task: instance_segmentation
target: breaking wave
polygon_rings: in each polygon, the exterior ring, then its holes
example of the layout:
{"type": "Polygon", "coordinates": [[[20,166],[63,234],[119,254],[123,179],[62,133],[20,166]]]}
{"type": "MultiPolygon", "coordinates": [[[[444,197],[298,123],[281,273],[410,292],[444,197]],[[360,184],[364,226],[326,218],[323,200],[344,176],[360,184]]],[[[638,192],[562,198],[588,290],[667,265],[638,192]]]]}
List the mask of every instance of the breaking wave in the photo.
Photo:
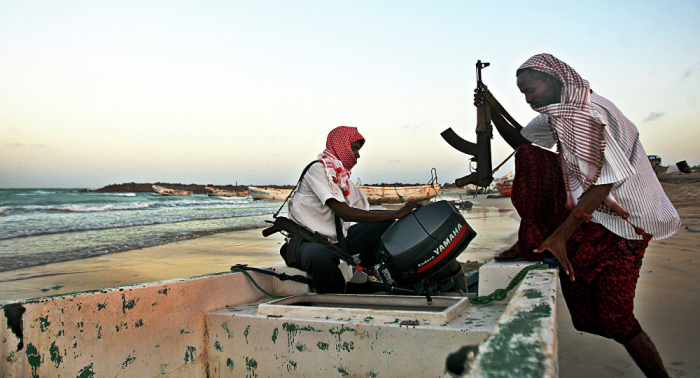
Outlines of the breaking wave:
{"type": "Polygon", "coordinates": [[[104,196],[109,196],[128,197],[134,197],[137,195],[134,193],[92,193],[93,195],[104,196]]]}
{"type": "Polygon", "coordinates": [[[148,208],[151,205],[147,203],[130,203],[132,204],[118,205],[90,206],[76,205],[65,206],[57,208],[48,208],[45,210],[57,210],[73,212],[99,212],[110,211],[131,210],[148,208]]]}
{"type": "Polygon", "coordinates": [[[217,216],[213,215],[179,217],[169,217],[145,219],[115,223],[76,225],[66,227],[48,228],[43,228],[15,231],[14,232],[0,233],[0,240],[5,240],[28,237],[79,232],[118,229],[133,227],[180,223],[194,221],[221,220],[241,218],[248,218],[258,216],[271,214],[271,212],[263,211],[259,212],[254,212],[238,215],[217,216]]]}

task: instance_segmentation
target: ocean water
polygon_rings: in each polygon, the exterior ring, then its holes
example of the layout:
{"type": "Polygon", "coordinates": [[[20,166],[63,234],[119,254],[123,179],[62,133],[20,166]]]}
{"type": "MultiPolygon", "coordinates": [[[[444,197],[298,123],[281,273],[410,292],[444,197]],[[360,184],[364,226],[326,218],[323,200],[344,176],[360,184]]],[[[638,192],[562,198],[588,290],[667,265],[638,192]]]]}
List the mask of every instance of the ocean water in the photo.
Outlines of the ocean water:
{"type": "Polygon", "coordinates": [[[278,201],[264,200],[254,200],[250,197],[210,197],[206,195],[193,195],[189,197],[167,197],[149,193],[82,193],[75,189],[0,189],[0,272],[56,262],[79,259],[111,253],[143,248],[223,232],[262,226],[282,204],[278,201]]]}

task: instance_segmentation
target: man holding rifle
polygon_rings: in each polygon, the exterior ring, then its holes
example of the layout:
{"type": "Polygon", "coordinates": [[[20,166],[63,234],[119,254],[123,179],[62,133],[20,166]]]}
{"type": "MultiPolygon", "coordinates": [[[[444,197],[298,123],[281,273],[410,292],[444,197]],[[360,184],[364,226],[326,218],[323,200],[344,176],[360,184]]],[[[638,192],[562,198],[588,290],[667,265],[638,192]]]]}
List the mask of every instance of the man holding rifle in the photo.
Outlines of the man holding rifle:
{"type": "MultiPolygon", "coordinates": [[[[576,329],[616,340],[624,346],[644,373],[651,377],[666,377],[667,373],[654,345],[633,314],[633,300],[644,253],[649,241],[668,238],[680,228],[679,216],[660,185],[641,145],[637,128],[614,104],[591,90],[588,82],[568,65],[549,54],[538,54],[527,60],[516,72],[518,87],[531,107],[540,114],[524,128],[498,110],[499,106],[491,106],[491,119],[504,140],[517,150],[512,200],[521,218],[518,241],[510,252],[517,251],[527,260],[539,260],[552,256],[559,262],[565,275],[561,280],[562,289],[576,329]],[[556,153],[546,150],[555,147],[556,153]]],[[[486,88],[478,88],[474,103],[477,107],[488,106],[487,101],[495,103],[490,93],[479,94],[486,88]]]]}

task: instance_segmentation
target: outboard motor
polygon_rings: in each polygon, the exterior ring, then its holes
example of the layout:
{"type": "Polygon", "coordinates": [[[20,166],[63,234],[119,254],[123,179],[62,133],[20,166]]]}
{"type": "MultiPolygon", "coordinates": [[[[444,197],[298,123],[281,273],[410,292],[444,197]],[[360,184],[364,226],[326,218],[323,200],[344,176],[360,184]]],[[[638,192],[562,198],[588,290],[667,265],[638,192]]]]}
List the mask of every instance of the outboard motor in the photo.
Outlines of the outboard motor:
{"type": "Polygon", "coordinates": [[[405,290],[409,290],[416,295],[426,295],[428,303],[432,302],[431,295],[440,292],[455,292],[460,290],[467,291],[465,278],[460,264],[455,260],[467,247],[476,234],[453,204],[443,200],[421,207],[393,224],[381,238],[378,250],[381,263],[379,271],[386,269],[397,286],[405,290]]]}

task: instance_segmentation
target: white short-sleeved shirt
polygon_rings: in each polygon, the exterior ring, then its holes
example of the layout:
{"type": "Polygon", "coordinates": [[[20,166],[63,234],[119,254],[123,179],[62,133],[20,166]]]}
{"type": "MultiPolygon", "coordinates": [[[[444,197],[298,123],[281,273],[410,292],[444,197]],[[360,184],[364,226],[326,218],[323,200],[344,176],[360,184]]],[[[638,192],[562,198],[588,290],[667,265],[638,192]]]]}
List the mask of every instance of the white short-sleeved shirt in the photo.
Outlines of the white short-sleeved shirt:
{"type": "MultiPolygon", "coordinates": [[[[600,104],[592,101],[592,115],[606,125],[604,134],[606,145],[604,153],[604,162],[601,173],[596,185],[613,184],[611,191],[613,198],[626,210],[630,213],[629,221],[653,235],[653,240],[665,239],[676,233],[680,227],[680,219],[675,209],[663,190],[641,144],[636,128],[621,128],[612,113],[600,104]]],[[[534,144],[550,149],[556,145],[556,140],[547,115],[540,114],[521,130],[521,135],[534,144]]],[[[592,220],[625,239],[639,240],[643,237],[636,234],[633,227],[618,215],[594,211],[592,220]]],[[[571,194],[576,203],[583,193],[579,185],[579,189],[571,194]]],[[[567,175],[571,178],[575,177],[567,165],[567,175]]],[[[605,104],[611,104],[604,98],[605,104]]],[[[568,151],[561,151],[559,153],[568,153],[568,151]]],[[[575,161],[573,156],[567,156],[575,161]]]]}
{"type": "MultiPolygon", "coordinates": [[[[331,242],[337,242],[335,223],[335,214],[326,204],[327,200],[332,198],[340,202],[345,202],[351,207],[369,211],[369,203],[364,193],[354,184],[348,180],[348,184],[350,192],[346,200],[338,186],[328,179],[323,163],[318,163],[312,165],[302,179],[298,187],[294,192],[289,202],[288,211],[290,219],[312,231],[328,237],[331,242]],[[335,187],[334,191],[331,185],[335,187]]],[[[343,222],[343,234],[347,236],[347,230],[354,222],[343,222]]]]}

